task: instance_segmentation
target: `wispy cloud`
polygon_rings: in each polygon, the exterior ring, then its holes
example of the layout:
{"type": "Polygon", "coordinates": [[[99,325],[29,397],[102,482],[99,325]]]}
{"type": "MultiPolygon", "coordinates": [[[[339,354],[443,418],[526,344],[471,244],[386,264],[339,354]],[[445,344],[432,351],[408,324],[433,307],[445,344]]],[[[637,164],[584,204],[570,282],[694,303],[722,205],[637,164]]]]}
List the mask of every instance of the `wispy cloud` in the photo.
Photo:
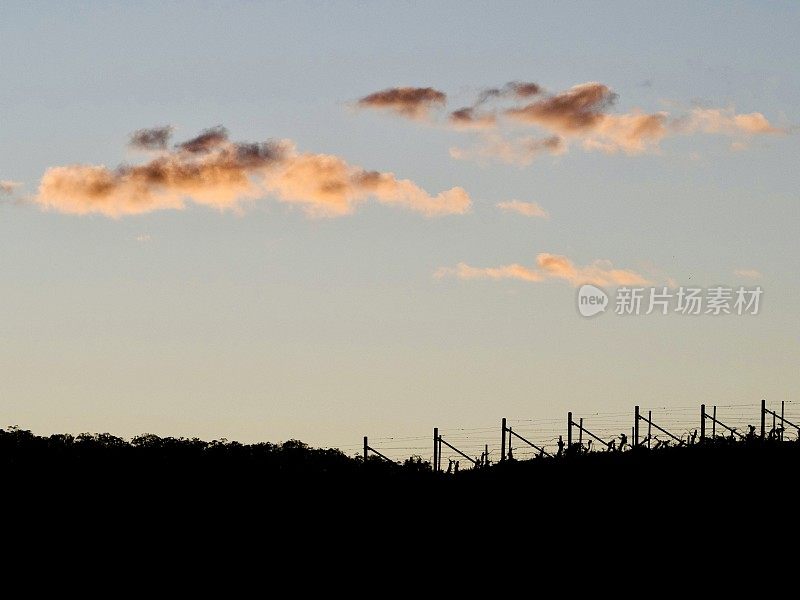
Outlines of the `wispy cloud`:
{"type": "Polygon", "coordinates": [[[497,119],[493,112],[485,112],[473,107],[465,107],[452,112],[449,116],[449,122],[455,129],[490,129],[495,127],[497,119]]]}
{"type": "Polygon", "coordinates": [[[773,134],[786,133],[786,130],[773,126],[761,112],[755,112],[744,114],[737,114],[731,106],[725,109],[717,108],[695,108],[687,115],[674,121],[674,127],[678,132],[687,133],[699,132],[734,136],[741,135],[750,136],[764,134],[773,134]]]}
{"type": "Polygon", "coordinates": [[[548,218],[549,216],[548,212],[535,202],[526,202],[518,200],[511,200],[497,203],[496,207],[503,212],[510,212],[519,214],[524,216],[531,217],[548,218]]]}
{"type": "Polygon", "coordinates": [[[464,263],[459,263],[454,267],[441,267],[434,272],[434,277],[439,278],[453,277],[464,280],[481,279],[498,280],[513,279],[531,282],[539,282],[556,279],[566,281],[576,287],[585,284],[591,284],[600,286],[611,285],[645,285],[651,282],[638,272],[628,269],[617,269],[609,260],[596,260],[586,266],[579,266],[565,256],[546,253],[542,253],[537,256],[535,267],[527,267],[517,263],[494,267],[474,267],[464,263]]]}
{"type": "Polygon", "coordinates": [[[525,166],[530,164],[538,157],[543,154],[559,155],[567,151],[563,138],[555,136],[540,139],[532,136],[524,136],[513,138],[508,138],[492,131],[482,136],[479,142],[467,148],[457,147],[450,147],[449,152],[450,156],[457,160],[468,160],[489,161],[494,160],[518,166],[525,166]]]}
{"type": "Polygon", "coordinates": [[[518,264],[513,264],[496,267],[490,267],[482,268],[469,266],[465,263],[459,263],[454,267],[441,267],[435,271],[434,277],[439,278],[443,278],[453,276],[463,280],[476,279],[490,279],[494,280],[513,279],[534,282],[542,281],[544,277],[541,273],[518,264]]]}
{"type": "Polygon", "coordinates": [[[14,193],[17,189],[23,185],[21,182],[14,181],[10,180],[0,180],[0,194],[5,195],[9,195],[14,193]]]}
{"type": "Polygon", "coordinates": [[[99,214],[116,217],[168,209],[183,209],[188,201],[222,210],[239,210],[244,202],[271,196],[280,201],[297,205],[313,217],[330,217],[349,214],[361,203],[373,198],[383,204],[397,205],[428,216],[463,214],[470,210],[471,201],[467,193],[459,186],[433,196],[409,179],[398,179],[393,173],[366,170],[349,164],[340,157],[324,154],[300,153],[289,140],[248,143],[231,142],[224,127],[214,127],[141,165],[125,165],[112,169],[102,165],[70,165],[49,168],[43,175],[34,202],[43,208],[71,214],[99,214]]]}
{"type": "Polygon", "coordinates": [[[446,94],[431,87],[395,87],[385,89],[368,95],[358,100],[357,106],[363,108],[373,108],[386,110],[406,118],[417,120],[429,119],[431,109],[446,105],[446,94]]]}
{"type": "Polygon", "coordinates": [[[733,272],[736,276],[749,279],[758,279],[762,277],[762,273],[755,269],[738,269],[733,272]]]}

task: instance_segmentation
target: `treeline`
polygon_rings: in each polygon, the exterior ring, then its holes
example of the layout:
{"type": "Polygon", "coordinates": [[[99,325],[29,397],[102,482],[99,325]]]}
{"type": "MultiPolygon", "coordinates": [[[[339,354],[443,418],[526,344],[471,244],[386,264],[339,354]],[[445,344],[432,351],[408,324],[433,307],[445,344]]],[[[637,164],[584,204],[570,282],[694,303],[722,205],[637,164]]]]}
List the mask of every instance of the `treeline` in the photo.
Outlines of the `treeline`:
{"type": "MultiPolygon", "coordinates": [[[[356,456],[352,457],[335,448],[315,448],[297,440],[275,443],[265,442],[246,444],[225,439],[206,441],[197,438],[161,437],[151,434],[143,434],[128,440],[106,433],[59,434],[39,436],[17,426],[0,430],[0,468],[13,470],[72,471],[106,469],[117,472],[133,469],[145,469],[153,472],[205,470],[212,472],[228,472],[253,471],[261,475],[312,476],[334,475],[338,477],[355,476],[363,470],[363,459],[356,456]]],[[[377,458],[369,460],[371,473],[430,472],[430,464],[418,457],[411,457],[399,466],[377,458]]]]}

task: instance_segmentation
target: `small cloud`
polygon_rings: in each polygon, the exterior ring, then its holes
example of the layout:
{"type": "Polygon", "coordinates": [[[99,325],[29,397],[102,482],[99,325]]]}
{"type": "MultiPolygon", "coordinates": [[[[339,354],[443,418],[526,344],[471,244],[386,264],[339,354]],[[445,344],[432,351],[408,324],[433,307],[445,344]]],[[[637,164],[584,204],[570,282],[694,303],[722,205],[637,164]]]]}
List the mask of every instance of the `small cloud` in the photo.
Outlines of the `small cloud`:
{"type": "Polygon", "coordinates": [[[736,276],[748,279],[758,279],[762,277],[762,273],[757,270],[753,269],[738,269],[733,272],[736,276]]]}
{"type": "Polygon", "coordinates": [[[14,194],[15,190],[23,185],[22,183],[10,180],[0,180],[0,194],[7,195],[14,194]]]}
{"type": "Polygon", "coordinates": [[[175,128],[169,125],[150,128],[145,128],[136,130],[130,135],[129,146],[135,149],[150,151],[166,150],[168,142],[175,128]]]}
{"type": "Polygon", "coordinates": [[[433,88],[427,87],[423,88],[415,87],[396,87],[386,89],[367,95],[357,101],[357,106],[363,108],[374,108],[387,110],[403,117],[415,120],[428,120],[431,109],[446,105],[446,94],[433,88]]]}
{"type": "Polygon", "coordinates": [[[134,238],[136,242],[142,243],[146,243],[150,241],[152,237],[148,234],[139,234],[134,238]]]}
{"type": "Polygon", "coordinates": [[[732,107],[727,109],[715,108],[694,108],[689,115],[674,120],[672,124],[673,129],[679,133],[690,133],[701,132],[711,134],[717,134],[733,136],[740,135],[750,136],[755,135],[788,133],[785,129],[774,127],[761,112],[745,113],[737,113],[732,107]]]}
{"type": "Polygon", "coordinates": [[[439,279],[451,276],[464,280],[477,279],[489,279],[494,280],[513,279],[534,282],[541,281],[544,277],[538,272],[518,264],[505,265],[499,267],[479,268],[470,266],[465,263],[458,263],[455,268],[445,267],[441,267],[434,272],[434,277],[439,279]]]}
{"type": "Polygon", "coordinates": [[[452,158],[458,160],[475,160],[482,161],[491,160],[500,161],[511,165],[524,166],[531,164],[537,157],[544,153],[548,153],[552,155],[560,155],[566,152],[566,145],[561,137],[553,136],[542,139],[538,139],[531,136],[525,136],[509,139],[495,133],[488,133],[483,136],[481,142],[469,148],[450,147],[449,153],[452,158]]]}
{"type": "Polygon", "coordinates": [[[496,116],[490,112],[483,112],[479,111],[473,107],[465,107],[452,112],[449,117],[449,121],[452,126],[457,129],[488,129],[493,128],[496,124],[496,116]]]}
{"type": "Polygon", "coordinates": [[[730,148],[732,151],[737,152],[741,151],[746,150],[748,146],[745,142],[735,141],[731,143],[730,148]]]}
{"type": "Polygon", "coordinates": [[[565,280],[575,287],[585,284],[591,284],[599,286],[614,285],[644,285],[652,283],[636,271],[615,268],[610,261],[598,259],[585,266],[578,266],[565,256],[546,253],[539,253],[535,267],[528,267],[516,263],[494,267],[474,267],[464,263],[459,263],[454,267],[441,267],[434,272],[434,277],[438,279],[452,277],[463,280],[485,279],[492,280],[520,280],[530,282],[539,282],[555,279],[565,280]]]}
{"type": "Polygon", "coordinates": [[[513,212],[524,216],[531,217],[549,218],[549,213],[538,204],[535,202],[526,202],[518,200],[511,200],[497,203],[495,206],[503,212],[513,212]]]}

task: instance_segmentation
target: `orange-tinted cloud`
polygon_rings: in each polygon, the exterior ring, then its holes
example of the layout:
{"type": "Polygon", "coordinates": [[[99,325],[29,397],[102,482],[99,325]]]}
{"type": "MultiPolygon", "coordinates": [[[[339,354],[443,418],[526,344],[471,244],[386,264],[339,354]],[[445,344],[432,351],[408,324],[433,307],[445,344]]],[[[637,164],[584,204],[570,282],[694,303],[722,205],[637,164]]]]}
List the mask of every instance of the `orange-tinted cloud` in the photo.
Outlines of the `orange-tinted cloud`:
{"type": "Polygon", "coordinates": [[[655,148],[659,142],[667,133],[666,123],[667,119],[666,113],[647,114],[638,112],[628,114],[614,115],[603,115],[595,124],[591,132],[584,137],[583,145],[586,150],[600,150],[610,154],[620,151],[630,154],[637,154],[655,148]]]}
{"type": "MultiPolygon", "coordinates": [[[[728,135],[737,138],[731,148],[738,151],[748,147],[741,139],[753,136],[789,132],[771,124],[763,114],[758,112],[738,114],[731,108],[696,108],[686,114],[674,116],[665,111],[647,112],[637,108],[620,114],[613,111],[618,96],[608,85],[597,82],[581,83],[561,92],[549,93],[539,84],[531,82],[510,82],[501,87],[487,88],[480,92],[472,104],[448,113],[447,125],[453,129],[480,132],[479,141],[470,147],[450,147],[450,154],[452,158],[476,160],[495,159],[511,164],[528,165],[541,153],[564,154],[573,141],[587,151],[600,151],[609,154],[622,153],[632,155],[659,151],[661,140],[674,135],[699,133],[728,135]],[[511,132],[518,127],[535,127],[546,132],[547,136],[514,136],[511,132]],[[487,108],[485,104],[496,101],[504,103],[487,108]]],[[[416,113],[416,99],[407,106],[398,90],[409,90],[410,98],[425,97],[418,88],[392,88],[368,97],[377,105],[390,107],[404,116],[429,117],[427,110],[416,113]]],[[[438,91],[437,99],[444,103],[444,93],[438,91]]]]}
{"type": "Polygon", "coordinates": [[[16,189],[22,186],[22,183],[10,180],[0,180],[0,194],[7,194],[9,195],[15,192],[16,189]]]}
{"type": "Polygon", "coordinates": [[[497,267],[481,268],[472,267],[464,263],[458,263],[455,268],[443,267],[439,268],[433,275],[437,278],[441,278],[452,276],[465,280],[474,279],[491,279],[495,280],[508,279],[514,279],[533,282],[541,281],[543,277],[541,273],[518,264],[514,264],[497,267]]]}
{"type": "Polygon", "coordinates": [[[428,216],[466,213],[470,208],[470,198],[462,188],[457,187],[433,196],[410,180],[397,178],[394,174],[363,170],[333,155],[298,153],[291,142],[235,143],[230,141],[225,130],[218,126],[143,164],[112,169],[101,165],[73,165],[49,168],[42,177],[38,192],[33,200],[43,208],[71,214],[97,213],[112,217],[170,209],[183,209],[188,201],[222,210],[239,210],[242,203],[271,195],[281,201],[301,206],[307,214],[314,216],[337,216],[351,213],[358,204],[372,198],[382,203],[398,205],[428,216]]]}
{"type": "Polygon", "coordinates": [[[295,154],[280,162],[265,176],[264,187],[284,202],[299,203],[311,216],[337,216],[351,213],[360,202],[373,198],[381,203],[398,205],[429,216],[438,216],[450,214],[463,214],[469,211],[471,203],[469,196],[462,188],[456,187],[435,196],[430,195],[410,180],[397,178],[393,173],[370,171],[348,165],[345,161],[336,156],[316,154],[295,154]]]}
{"type": "Polygon", "coordinates": [[[423,88],[413,87],[396,87],[382,90],[368,95],[358,100],[357,105],[362,108],[375,108],[387,110],[404,117],[417,120],[427,119],[432,109],[446,105],[446,94],[433,88],[427,87],[423,88]]]}
{"type": "Polygon", "coordinates": [[[513,212],[524,216],[531,217],[547,218],[550,216],[545,209],[535,202],[526,202],[518,200],[511,200],[502,202],[496,204],[497,208],[504,212],[513,212]]]}
{"type": "Polygon", "coordinates": [[[556,136],[539,139],[529,136],[525,136],[509,139],[497,133],[489,133],[481,137],[480,142],[468,148],[451,147],[449,151],[451,157],[458,160],[497,160],[510,164],[521,166],[528,165],[544,152],[554,155],[562,154],[567,150],[563,138],[556,136]]]}
{"type": "Polygon", "coordinates": [[[539,125],[563,134],[570,134],[593,128],[616,99],[616,95],[605,84],[593,82],[573,86],[570,90],[543,98],[521,107],[511,108],[505,111],[508,116],[519,121],[539,125]]]}
{"type": "Polygon", "coordinates": [[[733,108],[722,109],[716,108],[694,108],[687,117],[676,120],[674,126],[679,132],[692,133],[699,131],[706,133],[732,135],[751,135],[785,133],[785,130],[773,126],[763,114],[759,112],[736,114],[733,108]]]}
{"type": "Polygon", "coordinates": [[[508,109],[505,114],[519,122],[538,126],[560,135],[582,138],[585,150],[601,150],[608,153],[621,151],[631,154],[639,153],[657,145],[667,132],[666,123],[667,113],[648,114],[638,111],[626,114],[609,114],[608,110],[613,106],[617,96],[607,85],[591,82],[577,85],[566,91],[537,100],[525,106],[508,109]]]}
{"type": "Polygon", "coordinates": [[[586,283],[600,286],[617,285],[645,285],[651,283],[638,272],[626,269],[616,269],[608,260],[596,260],[585,266],[578,266],[565,256],[546,253],[542,253],[537,256],[536,267],[527,267],[515,264],[496,267],[480,268],[461,263],[452,268],[448,267],[439,268],[433,275],[439,279],[450,276],[462,279],[514,279],[532,282],[539,282],[551,279],[562,279],[577,287],[586,283]]]}
{"type": "Polygon", "coordinates": [[[749,279],[758,279],[762,277],[762,273],[755,269],[738,269],[733,272],[737,276],[749,279]]]}

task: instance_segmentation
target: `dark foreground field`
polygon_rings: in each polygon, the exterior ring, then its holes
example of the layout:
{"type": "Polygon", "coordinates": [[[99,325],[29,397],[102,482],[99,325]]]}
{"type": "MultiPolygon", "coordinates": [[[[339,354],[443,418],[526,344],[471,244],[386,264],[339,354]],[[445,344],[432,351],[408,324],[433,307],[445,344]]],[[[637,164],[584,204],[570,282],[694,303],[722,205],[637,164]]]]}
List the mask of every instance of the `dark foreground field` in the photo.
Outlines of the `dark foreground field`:
{"type": "Polygon", "coordinates": [[[327,503],[356,500],[371,505],[417,500],[425,505],[435,499],[463,499],[486,497],[515,506],[572,504],[589,508],[599,505],[624,506],[709,499],[731,503],[746,498],[789,499],[800,467],[800,442],[751,438],[740,442],[721,437],[692,445],[653,450],[642,447],[622,452],[597,452],[501,463],[451,474],[432,472],[430,463],[414,456],[399,465],[375,457],[366,462],[359,456],[348,456],[337,449],[314,449],[300,442],[241,444],[236,442],[165,438],[145,434],[128,441],[106,434],[36,436],[22,429],[0,430],[0,466],[7,482],[6,496],[32,489],[48,489],[54,494],[79,495],[88,491],[114,491],[109,501],[145,501],[193,493],[223,498],[256,499],[271,502],[310,500],[309,493],[324,494],[327,503]]]}
{"type": "Polygon", "coordinates": [[[143,436],[127,441],[108,435],[38,437],[20,429],[0,430],[1,507],[6,537],[61,553],[70,547],[108,548],[111,557],[124,550],[162,557],[235,553],[253,558],[282,547],[281,554],[312,560],[355,560],[360,552],[374,561],[451,561],[461,568],[489,553],[493,560],[535,563],[539,557],[588,565],[599,557],[623,567],[652,560],[654,552],[693,561],[686,552],[726,552],[734,556],[754,556],[780,539],[793,545],[800,442],[753,439],[735,442],[722,438],[691,446],[648,451],[604,452],[503,463],[455,474],[433,473],[428,462],[413,458],[398,466],[376,458],[367,462],[332,449],[314,449],[296,441],[250,445],[143,436]],[[57,542],[38,543],[42,534],[57,542]]]}

